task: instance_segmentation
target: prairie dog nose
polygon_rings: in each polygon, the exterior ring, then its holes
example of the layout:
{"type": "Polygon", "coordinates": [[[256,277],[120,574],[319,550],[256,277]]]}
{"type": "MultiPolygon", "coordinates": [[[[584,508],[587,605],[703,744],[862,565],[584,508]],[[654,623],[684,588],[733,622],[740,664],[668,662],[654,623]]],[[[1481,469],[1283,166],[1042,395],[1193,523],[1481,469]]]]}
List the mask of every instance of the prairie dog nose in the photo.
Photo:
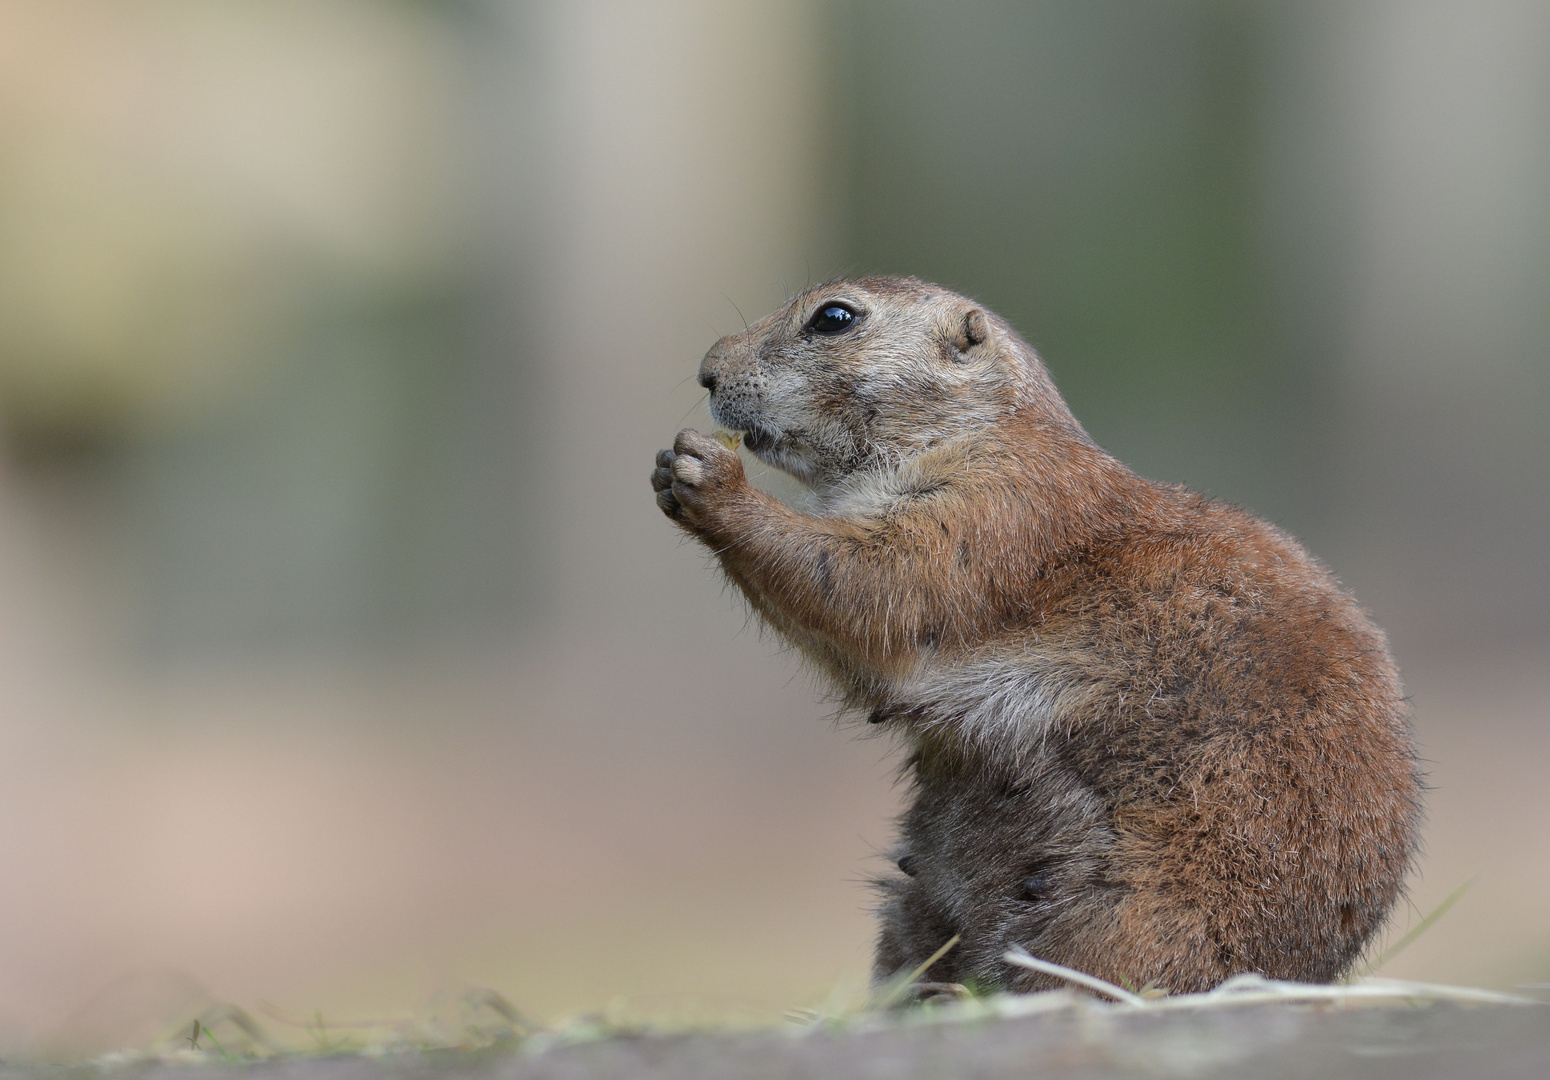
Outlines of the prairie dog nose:
{"type": "Polygon", "coordinates": [[[724,337],[719,340],[705,353],[698,368],[697,381],[706,390],[714,392],[719,382],[719,369],[726,365],[734,348],[732,340],[728,337],[724,337]]]}

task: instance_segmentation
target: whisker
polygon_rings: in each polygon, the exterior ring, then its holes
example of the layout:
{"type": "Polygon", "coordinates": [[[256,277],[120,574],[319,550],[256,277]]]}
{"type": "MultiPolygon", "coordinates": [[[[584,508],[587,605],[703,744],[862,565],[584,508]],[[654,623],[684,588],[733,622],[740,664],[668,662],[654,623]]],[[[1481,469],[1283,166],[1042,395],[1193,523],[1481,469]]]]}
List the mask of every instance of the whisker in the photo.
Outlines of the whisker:
{"type": "Polygon", "coordinates": [[[681,426],[690,414],[702,404],[708,401],[709,394],[707,393],[693,404],[682,414],[677,423],[681,426]]]}
{"type": "Polygon", "coordinates": [[[733,306],[743,323],[745,331],[749,330],[749,325],[745,317],[736,303],[724,291],[721,295],[733,306]]]}

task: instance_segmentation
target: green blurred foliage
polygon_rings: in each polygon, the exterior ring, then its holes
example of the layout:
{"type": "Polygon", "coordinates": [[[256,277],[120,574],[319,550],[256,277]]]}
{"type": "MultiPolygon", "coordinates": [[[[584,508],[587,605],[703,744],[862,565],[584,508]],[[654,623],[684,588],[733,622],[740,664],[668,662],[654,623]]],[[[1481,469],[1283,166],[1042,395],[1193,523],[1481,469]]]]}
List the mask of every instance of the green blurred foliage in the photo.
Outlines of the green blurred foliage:
{"type": "MultiPolygon", "coordinates": [[[[846,193],[855,271],[913,273],[975,296],[1012,321],[1041,353],[1076,412],[1099,441],[1143,472],[1290,510],[1300,480],[1277,473],[1293,428],[1315,407],[1319,374],[1276,343],[1267,246],[1260,226],[1265,21],[1258,5],[1187,0],[1139,4],[1117,0],[948,5],[847,0],[835,22],[838,120],[826,137],[846,154],[838,186],[846,193]]],[[[1318,463],[1293,450],[1303,473],[1318,463]]]]}

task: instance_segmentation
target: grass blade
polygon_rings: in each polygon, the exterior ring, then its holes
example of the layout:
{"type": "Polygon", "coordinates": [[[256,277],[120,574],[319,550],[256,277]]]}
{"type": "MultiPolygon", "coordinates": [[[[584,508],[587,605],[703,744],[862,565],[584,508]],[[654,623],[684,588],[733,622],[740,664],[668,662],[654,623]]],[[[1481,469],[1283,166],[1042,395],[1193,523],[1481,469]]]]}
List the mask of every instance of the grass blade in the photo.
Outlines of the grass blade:
{"type": "Polygon", "coordinates": [[[1036,958],[1019,948],[1009,951],[1002,958],[1009,963],[1045,974],[1054,976],[1125,1003],[1135,1005],[1146,1005],[1146,1000],[1140,996],[1099,978],[1062,965],[1036,958]]]}
{"type": "Polygon", "coordinates": [[[926,960],[902,978],[897,978],[879,999],[875,1007],[879,1009],[890,1008],[916,981],[961,940],[961,936],[955,934],[926,960]]]}
{"type": "Polygon", "coordinates": [[[1470,878],[1461,884],[1439,903],[1431,912],[1393,944],[1385,949],[1370,963],[1363,968],[1363,975],[1369,975],[1379,970],[1386,964],[1426,932],[1449,911],[1474,883],[1475,878],[1470,878]]]}

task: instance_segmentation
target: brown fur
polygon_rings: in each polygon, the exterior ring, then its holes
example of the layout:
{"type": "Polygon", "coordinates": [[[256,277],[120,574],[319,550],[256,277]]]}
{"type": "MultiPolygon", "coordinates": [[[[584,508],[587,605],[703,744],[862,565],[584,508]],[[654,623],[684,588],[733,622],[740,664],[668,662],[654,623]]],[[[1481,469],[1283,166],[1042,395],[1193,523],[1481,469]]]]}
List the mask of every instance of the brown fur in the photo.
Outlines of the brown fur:
{"type": "Polygon", "coordinates": [[[652,482],[666,515],[710,549],[756,611],[824,671],[844,700],[904,739],[915,801],[902,820],[899,875],[883,881],[877,978],[918,965],[955,933],[962,939],[925,977],[1022,990],[1048,981],[1001,959],[1011,947],[1112,980],[1195,992],[1240,972],[1323,982],[1345,973],[1389,915],[1417,846],[1420,783],[1405,703],[1382,633],[1297,542],[1239,509],[1138,477],[1094,444],[1070,413],[1034,352],[1001,320],[952,292],[910,279],[880,278],[821,285],[711,349],[700,368],[717,422],[745,432],[750,450],[813,488],[814,513],[792,510],[748,484],[738,453],[690,430],[659,456],[652,482]],[[815,333],[808,319],[837,300],[860,316],[841,333],[815,333]]]}

